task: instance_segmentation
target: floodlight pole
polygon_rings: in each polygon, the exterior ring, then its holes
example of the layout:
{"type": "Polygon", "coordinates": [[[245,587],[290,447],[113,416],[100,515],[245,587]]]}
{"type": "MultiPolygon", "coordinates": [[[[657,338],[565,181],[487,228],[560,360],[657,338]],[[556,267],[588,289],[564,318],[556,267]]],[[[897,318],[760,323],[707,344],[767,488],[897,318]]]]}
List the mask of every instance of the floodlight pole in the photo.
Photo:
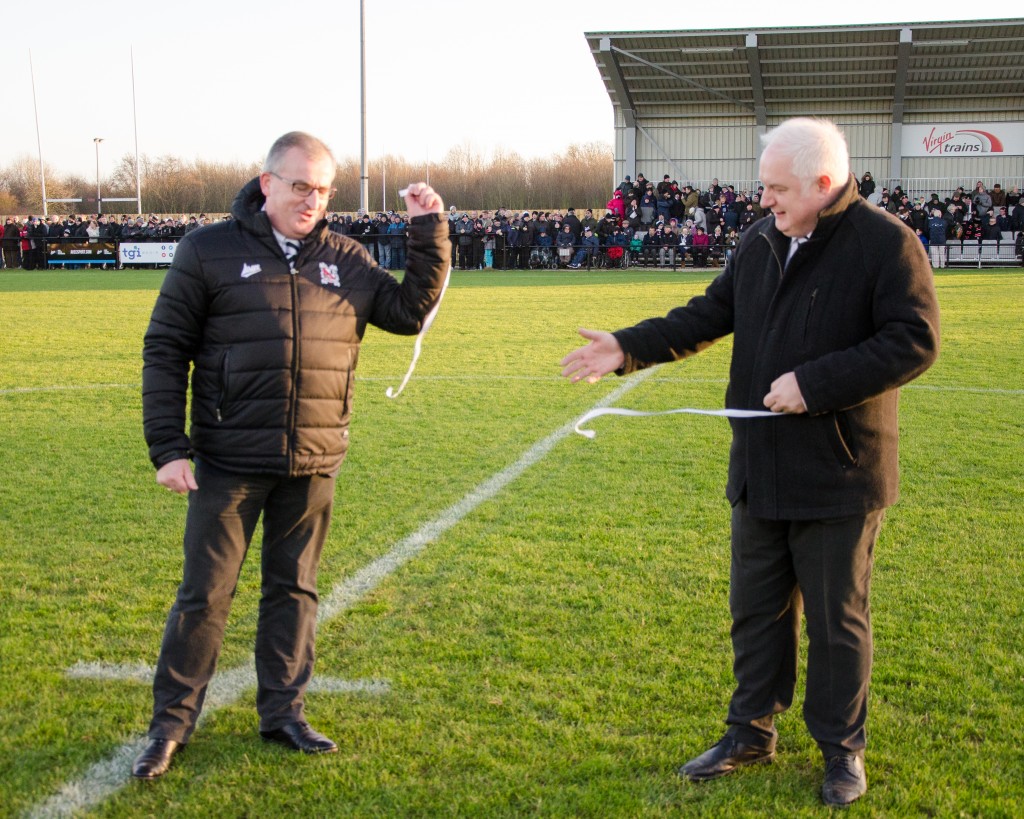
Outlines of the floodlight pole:
{"type": "Polygon", "coordinates": [[[97,200],[97,214],[102,214],[102,204],[100,188],[99,155],[99,145],[103,140],[103,138],[94,138],[96,157],[96,178],[97,200]]]}
{"type": "Polygon", "coordinates": [[[133,119],[135,143],[135,168],[137,195],[137,204],[138,214],[142,215],[141,190],[141,177],[138,142],[137,115],[135,83],[134,62],[133,47],[130,51],[132,84],[133,112],[133,119]]]}
{"type": "Polygon", "coordinates": [[[361,164],[360,187],[360,208],[363,213],[368,212],[368,175],[366,145],[366,81],[365,58],[365,0],[360,0],[360,69],[361,91],[361,164]]]}
{"type": "Polygon", "coordinates": [[[43,213],[44,217],[48,215],[48,205],[46,193],[45,176],[44,168],[41,150],[41,144],[38,114],[38,109],[34,79],[34,69],[30,50],[29,49],[30,72],[32,83],[33,103],[34,107],[37,138],[37,149],[39,157],[42,203],[43,213]]]}

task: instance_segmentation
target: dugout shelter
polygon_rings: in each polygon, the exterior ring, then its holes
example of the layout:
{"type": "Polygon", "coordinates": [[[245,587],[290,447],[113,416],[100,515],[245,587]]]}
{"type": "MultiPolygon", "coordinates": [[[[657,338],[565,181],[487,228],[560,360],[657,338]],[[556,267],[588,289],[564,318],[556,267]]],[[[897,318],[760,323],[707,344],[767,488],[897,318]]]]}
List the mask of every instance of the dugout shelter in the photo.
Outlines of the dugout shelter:
{"type": "Polygon", "coordinates": [[[908,191],[945,190],[955,179],[972,189],[976,181],[1024,186],[1024,18],[985,21],[859,25],[820,27],[585,33],[613,106],[615,136],[614,182],[640,172],[657,182],[667,173],[681,184],[689,182],[705,188],[712,178],[752,189],[757,180],[761,134],[791,116],[825,116],[836,122],[846,133],[855,175],[871,172],[878,184],[900,181],[908,191]]]}

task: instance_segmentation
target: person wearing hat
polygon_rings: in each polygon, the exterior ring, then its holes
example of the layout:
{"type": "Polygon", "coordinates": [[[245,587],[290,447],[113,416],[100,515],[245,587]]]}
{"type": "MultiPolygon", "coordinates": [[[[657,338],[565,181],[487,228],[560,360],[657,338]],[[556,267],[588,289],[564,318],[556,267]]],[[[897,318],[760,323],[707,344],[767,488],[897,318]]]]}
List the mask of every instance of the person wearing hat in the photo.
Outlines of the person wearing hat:
{"type": "Polygon", "coordinates": [[[632,194],[634,187],[630,175],[626,175],[623,182],[618,186],[617,190],[620,192],[622,200],[628,202],[632,194]]]}
{"type": "Polygon", "coordinates": [[[870,172],[865,172],[859,184],[859,193],[863,198],[868,199],[874,193],[876,185],[870,172]]]}
{"type": "Polygon", "coordinates": [[[573,269],[580,269],[585,261],[589,268],[593,257],[600,247],[600,243],[598,238],[592,228],[587,224],[583,231],[583,237],[581,241],[580,246],[569,267],[573,269]]]}

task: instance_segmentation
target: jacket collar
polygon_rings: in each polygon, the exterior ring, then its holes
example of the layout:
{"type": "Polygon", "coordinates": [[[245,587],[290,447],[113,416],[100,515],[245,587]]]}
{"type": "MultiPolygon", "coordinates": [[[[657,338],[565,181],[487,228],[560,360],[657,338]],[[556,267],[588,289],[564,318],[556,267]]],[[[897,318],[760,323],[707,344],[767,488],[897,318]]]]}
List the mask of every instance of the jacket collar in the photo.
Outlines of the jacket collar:
{"type": "MultiPolygon", "coordinates": [[[[809,247],[824,245],[841,222],[849,209],[860,201],[859,189],[856,178],[851,174],[835,201],[820,212],[817,223],[808,240],[809,247]]],[[[788,254],[790,238],[777,229],[773,218],[771,226],[765,234],[776,252],[777,257],[784,261],[788,254]]]]}

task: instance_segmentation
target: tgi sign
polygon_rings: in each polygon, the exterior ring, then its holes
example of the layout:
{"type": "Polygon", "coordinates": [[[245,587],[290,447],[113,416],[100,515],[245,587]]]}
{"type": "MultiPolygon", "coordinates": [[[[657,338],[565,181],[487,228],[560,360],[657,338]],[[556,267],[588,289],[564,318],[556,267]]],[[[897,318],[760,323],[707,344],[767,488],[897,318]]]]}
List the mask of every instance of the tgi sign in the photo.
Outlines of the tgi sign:
{"type": "Polygon", "coordinates": [[[173,259],[177,243],[163,242],[153,242],[149,243],[120,243],[119,248],[119,260],[122,265],[152,264],[159,264],[170,265],[173,259]]]}

